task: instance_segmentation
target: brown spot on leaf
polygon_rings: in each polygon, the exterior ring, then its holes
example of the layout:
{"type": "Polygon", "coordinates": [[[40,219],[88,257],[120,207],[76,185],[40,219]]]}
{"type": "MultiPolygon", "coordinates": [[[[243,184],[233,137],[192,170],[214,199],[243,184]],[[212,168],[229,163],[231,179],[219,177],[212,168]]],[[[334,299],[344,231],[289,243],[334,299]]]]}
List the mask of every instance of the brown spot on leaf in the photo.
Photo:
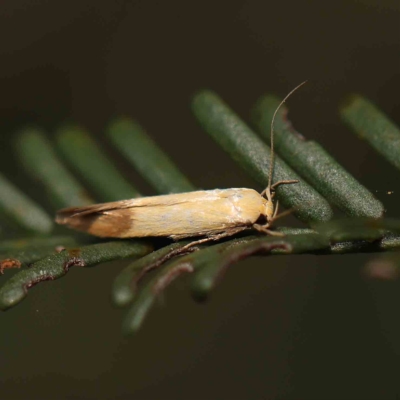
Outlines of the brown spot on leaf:
{"type": "Polygon", "coordinates": [[[274,242],[270,243],[266,242],[257,243],[256,246],[249,246],[239,252],[231,251],[228,250],[226,258],[223,261],[223,263],[216,276],[214,283],[214,285],[221,280],[229,266],[239,261],[247,258],[253,255],[270,253],[273,249],[282,249],[288,252],[292,251],[291,250],[291,246],[284,241],[280,242],[274,242]]]}
{"type": "Polygon", "coordinates": [[[85,262],[82,258],[76,257],[71,257],[71,258],[67,260],[64,264],[64,269],[66,273],[71,267],[75,266],[79,266],[83,267],[87,264],[85,262]]]}
{"type": "Polygon", "coordinates": [[[81,249],[79,248],[72,248],[67,250],[70,257],[75,258],[80,257],[81,253],[81,249]]]}
{"type": "Polygon", "coordinates": [[[37,284],[41,282],[51,280],[55,280],[53,279],[55,278],[50,275],[42,275],[40,276],[39,276],[34,279],[33,279],[26,284],[24,286],[25,291],[27,292],[27,290],[31,288],[37,284]]]}
{"type": "Polygon", "coordinates": [[[75,248],[71,249],[67,249],[69,257],[70,257],[64,264],[64,269],[66,272],[73,266],[79,266],[83,267],[86,265],[84,260],[80,257],[81,255],[81,249],[79,248],[75,248]]]}
{"type": "Polygon", "coordinates": [[[158,268],[169,260],[177,256],[182,256],[200,250],[197,247],[187,248],[188,249],[179,248],[172,250],[162,257],[153,261],[145,266],[139,273],[135,275],[135,279],[133,279],[131,283],[132,287],[135,287],[136,285],[143,277],[146,274],[150,271],[158,268]]]}
{"type": "Polygon", "coordinates": [[[174,268],[168,271],[168,273],[163,275],[156,283],[153,287],[152,290],[153,293],[156,294],[160,292],[165,288],[174,280],[182,274],[185,273],[190,273],[194,271],[194,269],[192,265],[191,264],[187,262],[188,263],[179,264],[174,268]]]}
{"type": "Polygon", "coordinates": [[[15,268],[19,268],[21,267],[21,263],[19,260],[11,258],[9,258],[0,261],[0,274],[4,274],[4,270],[7,269],[15,268]]]}

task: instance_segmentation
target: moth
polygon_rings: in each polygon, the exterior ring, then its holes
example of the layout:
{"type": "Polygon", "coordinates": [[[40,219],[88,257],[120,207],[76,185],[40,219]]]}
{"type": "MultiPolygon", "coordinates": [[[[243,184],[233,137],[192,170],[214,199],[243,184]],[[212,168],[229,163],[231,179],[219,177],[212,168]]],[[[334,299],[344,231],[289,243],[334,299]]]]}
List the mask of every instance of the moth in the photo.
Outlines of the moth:
{"type": "Polygon", "coordinates": [[[275,188],[280,185],[297,183],[297,180],[284,180],[272,184],[272,179],[274,164],[274,147],[273,134],[275,117],[279,109],[290,96],[294,92],[306,82],[303,82],[292,90],[282,101],[275,111],[271,123],[271,153],[268,186],[260,193],[252,189],[244,188],[220,189],[137,198],[80,207],[72,207],[61,209],[56,216],[56,222],[77,230],[101,237],[125,238],[166,237],[176,240],[187,238],[202,237],[192,242],[185,247],[187,247],[227,237],[248,229],[253,229],[269,235],[282,236],[282,233],[270,229],[277,218],[283,216],[286,212],[278,215],[278,202],[274,203],[275,188]]]}

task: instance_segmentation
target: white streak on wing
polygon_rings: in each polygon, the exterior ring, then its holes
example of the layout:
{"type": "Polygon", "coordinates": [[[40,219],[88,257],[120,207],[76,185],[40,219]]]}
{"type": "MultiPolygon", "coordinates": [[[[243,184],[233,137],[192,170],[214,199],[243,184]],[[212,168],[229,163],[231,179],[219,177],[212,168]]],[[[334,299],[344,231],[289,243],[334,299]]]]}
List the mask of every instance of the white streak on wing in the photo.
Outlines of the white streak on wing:
{"type": "Polygon", "coordinates": [[[239,193],[241,192],[235,192],[232,197],[229,198],[230,202],[231,200],[233,211],[232,209],[232,214],[235,215],[236,219],[238,220],[242,220],[242,208],[237,205],[241,203],[240,202],[243,196],[239,193]]]}

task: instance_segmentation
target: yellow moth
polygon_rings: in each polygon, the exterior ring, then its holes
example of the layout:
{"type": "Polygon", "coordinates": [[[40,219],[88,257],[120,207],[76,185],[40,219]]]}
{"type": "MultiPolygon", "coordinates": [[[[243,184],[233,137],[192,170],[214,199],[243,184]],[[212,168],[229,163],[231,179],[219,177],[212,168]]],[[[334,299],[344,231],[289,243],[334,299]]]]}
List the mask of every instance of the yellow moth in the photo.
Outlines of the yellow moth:
{"type": "Polygon", "coordinates": [[[197,244],[226,237],[251,228],[270,235],[283,235],[270,229],[274,221],[285,213],[278,215],[278,203],[273,204],[275,189],[278,185],[297,183],[297,180],[280,181],[272,184],[274,160],[273,135],[274,121],[278,110],[291,94],[306,82],[302,82],[287,95],[276,109],[271,122],[271,154],[268,186],[261,194],[252,189],[242,188],[222,189],[199,191],[139,198],[79,207],[71,207],[57,211],[56,222],[93,235],[103,237],[128,238],[151,237],[168,237],[175,240],[193,237],[204,237],[195,241],[184,247],[190,247],[197,244]]]}

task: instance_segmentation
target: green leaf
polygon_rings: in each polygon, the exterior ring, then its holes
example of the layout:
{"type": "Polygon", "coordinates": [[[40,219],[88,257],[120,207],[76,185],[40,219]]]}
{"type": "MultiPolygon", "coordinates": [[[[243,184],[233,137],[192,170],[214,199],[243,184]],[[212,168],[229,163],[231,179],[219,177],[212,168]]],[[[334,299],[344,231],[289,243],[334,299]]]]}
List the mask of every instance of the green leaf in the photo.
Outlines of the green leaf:
{"type": "Polygon", "coordinates": [[[85,246],[73,249],[66,249],[58,253],[50,255],[33,264],[31,268],[21,271],[8,280],[0,289],[0,310],[5,310],[16,305],[26,297],[30,288],[41,282],[57,279],[65,275],[72,266],[90,267],[105,262],[130,257],[141,257],[147,254],[153,250],[153,246],[148,242],[139,240],[135,241],[113,241],[85,246]]]}
{"type": "Polygon", "coordinates": [[[348,124],[359,137],[366,140],[372,147],[397,168],[400,169],[400,130],[390,119],[368,100],[359,95],[355,94],[348,97],[342,106],[340,110],[343,121],[348,124]]]}
{"type": "Polygon", "coordinates": [[[204,299],[215,285],[224,270],[230,265],[240,260],[256,254],[270,254],[273,249],[282,249],[286,254],[301,253],[313,250],[325,249],[329,246],[329,242],[323,236],[306,234],[281,237],[250,237],[237,239],[207,247],[191,254],[172,260],[163,268],[159,269],[153,277],[143,285],[138,295],[134,300],[124,320],[123,328],[124,334],[132,334],[140,328],[146,316],[154,302],[158,294],[177,278],[183,274],[197,272],[194,276],[192,288],[195,298],[204,299]]]}
{"type": "MultiPolygon", "coordinates": [[[[128,265],[116,278],[113,285],[112,295],[114,304],[120,307],[125,306],[134,300],[137,290],[137,285],[139,281],[146,273],[163,265],[167,261],[175,256],[183,246],[187,245],[191,241],[182,241],[180,242],[171,244],[155,251],[128,265]]],[[[193,251],[195,249],[191,249],[188,253],[193,251]]]]}
{"type": "Polygon", "coordinates": [[[67,246],[74,246],[78,244],[74,237],[62,236],[51,236],[53,237],[37,238],[32,238],[4,241],[0,243],[0,271],[4,267],[4,263],[11,259],[16,260],[20,266],[27,266],[39,260],[52,253],[60,251],[67,246]]]}
{"type": "MultiPolygon", "coordinates": [[[[296,131],[287,117],[287,108],[283,105],[278,112],[275,121],[275,148],[279,155],[300,175],[318,190],[324,197],[351,217],[380,218],[384,212],[384,208],[381,202],[376,199],[371,192],[362,185],[316,142],[308,140],[296,131]]],[[[257,103],[253,111],[253,121],[263,138],[270,140],[272,116],[280,103],[279,99],[273,96],[264,96],[257,103]]]]}
{"type": "Polygon", "coordinates": [[[53,222],[49,215],[38,205],[10,182],[5,177],[0,174],[0,213],[5,215],[5,216],[19,227],[24,230],[41,234],[48,234],[53,228],[53,222]]]}
{"type": "Polygon", "coordinates": [[[187,192],[195,190],[195,188],[161,149],[147,134],[141,126],[135,122],[127,118],[120,118],[113,122],[107,131],[107,135],[115,146],[154,188],[161,194],[187,192]]]}
{"type": "Polygon", "coordinates": [[[51,198],[57,207],[78,206],[87,205],[93,203],[93,201],[84,188],[63,165],[57,156],[51,144],[41,130],[31,128],[27,128],[19,132],[16,143],[16,151],[27,173],[34,179],[39,181],[43,184],[51,198]]]}
{"type": "Polygon", "coordinates": [[[129,184],[86,131],[76,126],[69,125],[62,128],[57,132],[57,142],[58,148],[71,168],[73,168],[78,175],[83,178],[88,186],[95,192],[98,199],[103,202],[115,201],[137,197],[140,195],[134,186],[129,184]]]}

